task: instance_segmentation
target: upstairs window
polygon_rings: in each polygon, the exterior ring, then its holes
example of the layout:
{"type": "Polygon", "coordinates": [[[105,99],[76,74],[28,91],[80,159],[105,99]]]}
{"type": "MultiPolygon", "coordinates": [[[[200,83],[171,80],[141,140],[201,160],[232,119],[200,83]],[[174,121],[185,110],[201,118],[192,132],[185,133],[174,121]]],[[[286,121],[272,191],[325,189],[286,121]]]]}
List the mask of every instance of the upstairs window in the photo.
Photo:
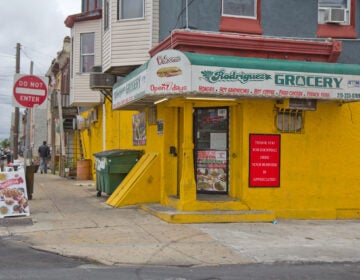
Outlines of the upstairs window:
{"type": "Polygon", "coordinates": [[[93,11],[91,10],[100,9],[102,8],[102,0],[82,0],[82,12],[93,11]]]}
{"type": "Polygon", "coordinates": [[[91,69],[94,65],[95,55],[94,50],[95,52],[95,34],[93,33],[82,33],[80,37],[80,68],[81,66],[80,72],[82,73],[86,73],[91,72],[91,69]]]}
{"type": "Polygon", "coordinates": [[[325,24],[330,23],[337,24],[348,25],[351,23],[350,22],[351,0],[318,0],[318,20],[319,24],[325,24]]]}
{"type": "Polygon", "coordinates": [[[356,0],[318,0],[318,29],[317,36],[327,38],[357,38],[357,34],[355,26],[356,0]]]}
{"type": "Polygon", "coordinates": [[[253,34],[262,34],[262,30],[260,21],[261,9],[261,0],[222,0],[221,9],[222,9],[221,16],[219,31],[224,32],[231,32],[253,34]]]}
{"type": "Polygon", "coordinates": [[[222,5],[222,15],[225,16],[239,17],[252,18],[257,18],[257,1],[255,0],[223,0],[222,5]]]}
{"type": "Polygon", "coordinates": [[[119,11],[118,16],[119,19],[129,19],[144,18],[144,0],[118,0],[118,7],[119,11]]]}

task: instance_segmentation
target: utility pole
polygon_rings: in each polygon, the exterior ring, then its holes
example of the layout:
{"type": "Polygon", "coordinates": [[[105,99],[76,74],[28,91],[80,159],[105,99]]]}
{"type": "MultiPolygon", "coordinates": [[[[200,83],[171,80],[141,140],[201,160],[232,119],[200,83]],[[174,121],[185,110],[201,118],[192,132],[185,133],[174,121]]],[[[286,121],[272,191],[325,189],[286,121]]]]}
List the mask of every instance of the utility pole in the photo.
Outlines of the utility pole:
{"type": "MultiPolygon", "coordinates": [[[[19,130],[19,126],[20,112],[19,107],[15,107],[14,125],[13,138],[13,159],[18,159],[18,146],[19,130]]],[[[16,66],[15,73],[18,74],[20,73],[20,43],[17,43],[16,48],[16,66]]]]}
{"type": "MultiPolygon", "coordinates": [[[[30,128],[31,122],[32,108],[27,108],[26,111],[26,126],[25,143],[24,166],[28,165],[32,165],[32,153],[30,145],[30,128]]],[[[30,75],[33,75],[33,71],[34,63],[35,62],[31,61],[30,66],[30,75]]]]}

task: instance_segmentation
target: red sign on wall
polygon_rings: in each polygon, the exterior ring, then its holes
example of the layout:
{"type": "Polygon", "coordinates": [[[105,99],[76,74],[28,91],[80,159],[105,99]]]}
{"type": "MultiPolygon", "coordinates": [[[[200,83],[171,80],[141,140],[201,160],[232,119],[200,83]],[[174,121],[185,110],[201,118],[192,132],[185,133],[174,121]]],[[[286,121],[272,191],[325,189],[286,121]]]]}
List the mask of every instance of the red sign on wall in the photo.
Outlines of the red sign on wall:
{"type": "Polygon", "coordinates": [[[250,163],[249,170],[249,187],[280,187],[280,135],[272,135],[250,134],[249,145],[249,153],[250,157],[249,162],[250,163]]]}

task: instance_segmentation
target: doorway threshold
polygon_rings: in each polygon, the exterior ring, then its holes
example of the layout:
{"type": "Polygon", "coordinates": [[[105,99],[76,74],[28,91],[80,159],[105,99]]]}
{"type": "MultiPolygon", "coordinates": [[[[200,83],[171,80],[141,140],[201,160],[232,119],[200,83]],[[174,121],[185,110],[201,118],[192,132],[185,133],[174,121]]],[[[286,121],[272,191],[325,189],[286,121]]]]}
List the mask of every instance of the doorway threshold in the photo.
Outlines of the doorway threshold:
{"type": "Polygon", "coordinates": [[[196,195],[196,199],[199,201],[238,201],[238,199],[228,196],[228,194],[215,194],[199,193],[196,195]]]}

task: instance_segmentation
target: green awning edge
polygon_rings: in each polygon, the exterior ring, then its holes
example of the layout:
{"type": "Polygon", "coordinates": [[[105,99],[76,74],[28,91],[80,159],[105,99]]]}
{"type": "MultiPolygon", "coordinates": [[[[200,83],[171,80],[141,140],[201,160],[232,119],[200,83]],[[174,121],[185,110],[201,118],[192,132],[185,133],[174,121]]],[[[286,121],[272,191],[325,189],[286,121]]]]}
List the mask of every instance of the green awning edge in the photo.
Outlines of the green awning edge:
{"type": "Polygon", "coordinates": [[[124,77],[125,78],[119,81],[113,85],[113,88],[115,88],[121,85],[130,80],[134,77],[136,76],[148,68],[148,67],[149,59],[148,61],[137,68],[124,77]]]}
{"type": "Polygon", "coordinates": [[[251,58],[231,56],[214,55],[194,53],[184,52],[190,61],[192,65],[221,67],[255,69],[266,70],[287,71],[300,72],[317,73],[336,74],[353,75],[360,75],[360,65],[354,64],[346,64],[322,62],[293,61],[261,58],[251,58]]]}

